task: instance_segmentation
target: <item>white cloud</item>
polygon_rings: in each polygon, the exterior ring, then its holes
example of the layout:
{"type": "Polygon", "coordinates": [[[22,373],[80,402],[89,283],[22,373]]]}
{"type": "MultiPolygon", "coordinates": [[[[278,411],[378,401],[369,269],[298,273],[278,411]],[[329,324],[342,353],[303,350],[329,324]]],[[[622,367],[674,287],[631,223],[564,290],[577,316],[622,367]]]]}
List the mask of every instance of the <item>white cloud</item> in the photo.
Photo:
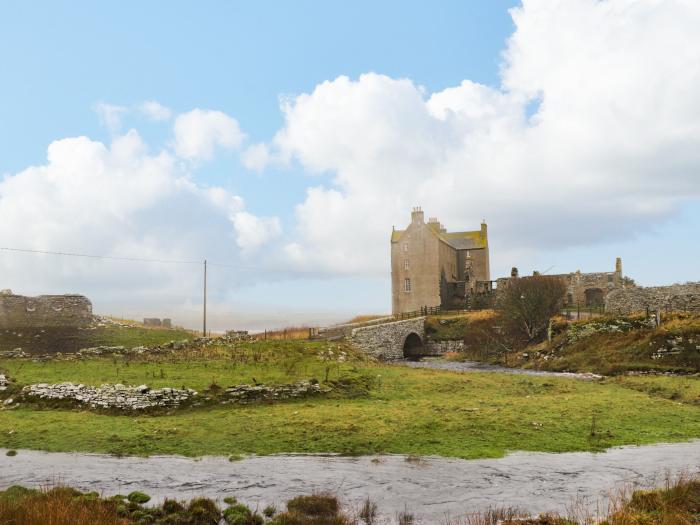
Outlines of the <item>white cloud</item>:
{"type": "Polygon", "coordinates": [[[250,213],[243,211],[233,214],[233,222],[236,232],[236,243],[242,250],[248,253],[253,252],[281,234],[281,227],[278,217],[258,217],[250,213]]]}
{"type": "Polygon", "coordinates": [[[264,171],[270,162],[271,159],[269,149],[267,145],[263,143],[257,143],[259,144],[254,144],[245,149],[241,156],[241,159],[245,167],[250,170],[260,172],[264,171]]]}
{"type": "Polygon", "coordinates": [[[240,129],[238,122],[233,118],[220,111],[195,109],[187,113],[181,114],[176,118],[174,126],[175,141],[174,146],[176,154],[182,158],[190,160],[210,160],[213,156],[216,147],[221,147],[227,149],[235,149],[239,147],[245,136],[240,129]]]}
{"type": "MultiPolygon", "coordinates": [[[[204,258],[233,265],[240,261],[242,250],[259,249],[280,231],[277,218],[257,218],[245,210],[242,198],[220,187],[203,187],[196,184],[173,155],[164,151],[152,153],[136,131],[131,130],[108,145],[83,137],[61,139],[50,144],[46,163],[0,178],[0,236],[3,245],[16,248],[164,260],[198,261],[204,258]]],[[[200,297],[201,271],[199,264],[155,264],[2,252],[0,274],[19,293],[84,293],[101,303],[137,304],[142,309],[179,305],[200,297]]],[[[220,298],[238,285],[256,280],[255,276],[234,274],[223,279],[223,269],[212,273],[212,299],[220,298]]]]}
{"type": "Polygon", "coordinates": [[[126,107],[102,102],[98,102],[94,108],[99,117],[101,125],[105,127],[112,133],[117,133],[121,127],[121,120],[128,110],[126,107]]]}
{"type": "Polygon", "coordinates": [[[165,121],[170,119],[172,115],[172,110],[156,101],[152,100],[142,103],[138,108],[140,112],[150,120],[155,121],[165,121]]]}
{"type": "Polygon", "coordinates": [[[467,81],[434,94],[408,80],[367,73],[354,81],[344,76],[318,85],[311,93],[299,95],[283,104],[285,123],[270,145],[273,155],[299,162],[308,173],[332,173],[332,184],[310,188],[304,201],[296,207],[297,230],[286,246],[286,254],[300,265],[346,272],[382,272],[388,269],[388,233],[392,225],[405,227],[411,206],[419,204],[431,215],[437,215],[450,229],[477,228],[482,217],[488,219],[495,256],[508,268],[515,253],[529,250],[558,249],[629,237],[674,214],[685,200],[700,198],[700,31],[700,3],[681,0],[567,0],[525,0],[522,7],[512,11],[516,29],[508,42],[501,71],[502,87],[495,88],[467,81]],[[541,101],[534,116],[526,117],[529,102],[541,101]]]}

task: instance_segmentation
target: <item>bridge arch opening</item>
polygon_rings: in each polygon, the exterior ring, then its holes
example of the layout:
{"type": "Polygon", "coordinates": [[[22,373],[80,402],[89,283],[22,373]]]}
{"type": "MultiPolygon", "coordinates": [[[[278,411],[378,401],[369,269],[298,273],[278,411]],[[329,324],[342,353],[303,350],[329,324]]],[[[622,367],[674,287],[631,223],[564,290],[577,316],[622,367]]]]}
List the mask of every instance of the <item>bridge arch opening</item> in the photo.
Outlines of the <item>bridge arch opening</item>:
{"type": "Polygon", "coordinates": [[[417,333],[413,332],[406,337],[403,346],[403,354],[404,358],[413,360],[417,360],[425,355],[425,349],[421,337],[417,333]]]}

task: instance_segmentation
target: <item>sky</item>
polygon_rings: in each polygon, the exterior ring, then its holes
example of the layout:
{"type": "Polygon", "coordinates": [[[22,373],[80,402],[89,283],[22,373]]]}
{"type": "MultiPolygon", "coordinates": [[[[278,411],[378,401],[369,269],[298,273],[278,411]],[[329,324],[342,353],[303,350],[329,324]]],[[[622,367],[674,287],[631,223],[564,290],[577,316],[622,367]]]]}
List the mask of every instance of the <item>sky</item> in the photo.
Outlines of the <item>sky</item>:
{"type": "Polygon", "coordinates": [[[482,219],[488,221],[492,278],[507,275],[513,265],[527,272],[610,271],[621,256],[624,272],[643,286],[699,280],[700,234],[700,4],[693,0],[384,1],[380,2],[75,2],[0,2],[0,247],[158,260],[154,262],[69,257],[0,250],[0,286],[26,295],[74,292],[89,296],[97,312],[132,317],[169,317],[189,327],[200,325],[203,259],[208,259],[210,327],[254,329],[333,322],[360,314],[390,311],[389,235],[392,227],[404,228],[417,204],[452,230],[477,229],[482,219]]]}

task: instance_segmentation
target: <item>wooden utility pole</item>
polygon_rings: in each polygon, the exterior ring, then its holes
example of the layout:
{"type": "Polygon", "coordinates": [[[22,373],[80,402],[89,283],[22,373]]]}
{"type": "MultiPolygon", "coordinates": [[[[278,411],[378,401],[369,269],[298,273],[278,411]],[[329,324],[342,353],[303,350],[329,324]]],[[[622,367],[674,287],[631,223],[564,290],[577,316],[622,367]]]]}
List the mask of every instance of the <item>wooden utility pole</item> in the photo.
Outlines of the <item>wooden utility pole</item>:
{"type": "Polygon", "coordinates": [[[207,262],[205,258],[204,263],[204,270],[203,303],[203,336],[206,337],[207,335],[207,262]]]}

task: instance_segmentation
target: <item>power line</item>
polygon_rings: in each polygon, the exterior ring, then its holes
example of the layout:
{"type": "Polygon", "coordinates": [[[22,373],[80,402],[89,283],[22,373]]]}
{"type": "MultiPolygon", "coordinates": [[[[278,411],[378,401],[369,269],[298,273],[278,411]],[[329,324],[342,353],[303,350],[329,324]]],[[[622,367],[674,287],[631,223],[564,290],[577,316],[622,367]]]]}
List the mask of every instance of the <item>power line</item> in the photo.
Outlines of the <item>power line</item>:
{"type": "Polygon", "coordinates": [[[141,262],[167,263],[172,264],[201,264],[201,261],[186,260],[156,259],[137,257],[126,257],[86,254],[70,252],[63,252],[44,250],[39,250],[5,247],[0,247],[0,250],[5,251],[39,254],[57,255],[62,256],[80,257],[96,259],[118,260],[122,261],[141,262]]]}
{"type": "MultiPolygon", "coordinates": [[[[128,257],[114,256],[57,251],[29,249],[9,247],[0,247],[0,251],[63,256],[85,258],[100,260],[111,260],[131,262],[200,265],[204,259],[196,260],[161,259],[138,257],[128,257]]],[[[275,272],[279,274],[310,275],[318,276],[330,272],[325,272],[317,270],[306,270],[283,268],[273,268],[261,266],[243,265],[238,265],[208,261],[207,265],[236,270],[245,270],[254,271],[275,272]]]]}

